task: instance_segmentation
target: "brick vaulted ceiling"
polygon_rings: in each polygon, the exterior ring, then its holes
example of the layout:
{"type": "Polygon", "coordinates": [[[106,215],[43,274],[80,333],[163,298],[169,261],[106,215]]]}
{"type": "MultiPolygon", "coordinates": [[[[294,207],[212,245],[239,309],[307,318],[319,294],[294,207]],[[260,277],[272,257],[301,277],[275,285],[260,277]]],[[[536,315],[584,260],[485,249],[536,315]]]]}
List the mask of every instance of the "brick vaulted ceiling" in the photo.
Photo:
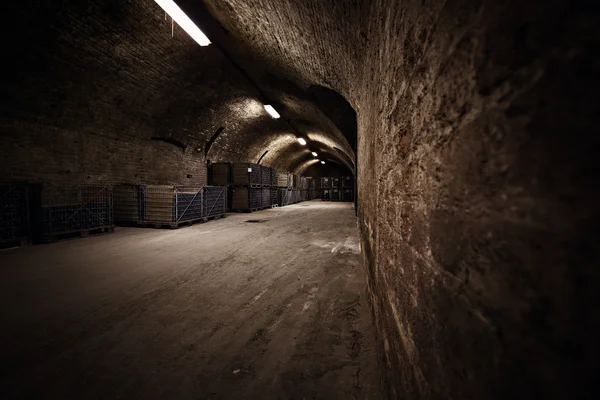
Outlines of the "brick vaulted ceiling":
{"type": "Polygon", "coordinates": [[[144,138],[162,137],[206,153],[208,143],[213,139],[206,156],[209,161],[257,161],[264,155],[261,163],[300,172],[310,166],[313,158],[309,151],[318,151],[320,158],[355,169],[356,117],[353,109],[341,96],[324,85],[304,79],[293,69],[286,69],[285,60],[278,64],[234,38],[212,15],[229,6],[228,2],[213,2],[208,9],[200,1],[178,1],[180,5],[207,34],[214,44],[201,48],[152,0],[103,0],[91,2],[58,0],[33,2],[26,7],[22,4],[10,3],[6,15],[10,16],[9,31],[15,32],[15,40],[9,41],[7,50],[14,56],[9,80],[2,90],[11,100],[2,110],[4,120],[27,122],[106,135],[133,136],[144,138]],[[264,102],[272,103],[284,118],[274,120],[262,108],[264,102]],[[309,146],[301,146],[296,140],[297,134],[309,138],[309,146]]]}

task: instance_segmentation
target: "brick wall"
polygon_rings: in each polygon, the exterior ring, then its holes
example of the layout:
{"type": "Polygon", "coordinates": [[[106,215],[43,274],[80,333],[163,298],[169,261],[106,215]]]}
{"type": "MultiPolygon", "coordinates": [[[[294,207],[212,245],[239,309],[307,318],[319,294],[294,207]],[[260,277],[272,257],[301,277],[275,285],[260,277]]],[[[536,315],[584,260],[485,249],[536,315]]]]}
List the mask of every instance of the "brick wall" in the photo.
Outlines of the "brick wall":
{"type": "Polygon", "coordinates": [[[154,141],[130,136],[120,137],[116,135],[81,132],[29,123],[14,123],[0,125],[3,132],[0,150],[3,161],[0,165],[0,176],[7,180],[18,181],[48,182],[127,183],[147,183],[151,184],[172,183],[200,185],[206,183],[206,165],[203,153],[189,149],[183,150],[168,143],[154,141]]]}

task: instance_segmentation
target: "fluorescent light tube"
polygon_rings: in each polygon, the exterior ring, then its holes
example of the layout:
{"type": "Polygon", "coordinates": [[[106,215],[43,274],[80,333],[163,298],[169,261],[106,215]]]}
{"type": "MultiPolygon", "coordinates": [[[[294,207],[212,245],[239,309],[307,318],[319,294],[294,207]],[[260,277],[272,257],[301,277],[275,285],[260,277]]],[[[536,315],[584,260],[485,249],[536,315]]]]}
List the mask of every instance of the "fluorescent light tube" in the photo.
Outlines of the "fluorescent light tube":
{"type": "Polygon", "coordinates": [[[197,26],[193,22],[177,5],[173,0],[155,0],[156,3],[182,28],[201,46],[208,46],[211,42],[197,26]]]}
{"type": "Polygon", "coordinates": [[[264,109],[274,118],[276,119],[280,118],[280,114],[270,105],[264,105],[264,109]]]}
{"type": "Polygon", "coordinates": [[[325,164],[325,161],[321,161],[321,164],[325,164]]]}
{"type": "Polygon", "coordinates": [[[315,158],[316,157],[319,155],[315,152],[312,152],[312,154],[315,158]]]}
{"type": "Polygon", "coordinates": [[[302,145],[306,145],[307,143],[305,139],[303,138],[298,138],[298,142],[302,145]]]}

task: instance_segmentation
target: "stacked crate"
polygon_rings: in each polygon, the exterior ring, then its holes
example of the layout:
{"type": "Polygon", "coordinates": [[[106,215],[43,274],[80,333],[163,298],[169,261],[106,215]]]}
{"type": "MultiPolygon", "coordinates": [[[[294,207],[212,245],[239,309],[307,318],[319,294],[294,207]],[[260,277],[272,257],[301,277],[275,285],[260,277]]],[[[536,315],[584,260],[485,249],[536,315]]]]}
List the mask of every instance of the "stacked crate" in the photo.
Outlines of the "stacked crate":
{"type": "Polygon", "coordinates": [[[277,179],[277,183],[276,186],[280,188],[289,188],[290,186],[290,176],[288,172],[280,171],[279,171],[277,179]]]}
{"type": "Polygon", "coordinates": [[[232,183],[234,186],[251,187],[259,188],[262,187],[262,171],[261,166],[251,163],[234,163],[232,167],[232,183]]]}
{"type": "Polygon", "coordinates": [[[345,188],[353,188],[354,186],[354,180],[352,176],[346,176],[342,177],[342,187],[345,188]]]}
{"type": "Polygon", "coordinates": [[[330,201],[334,201],[338,202],[341,201],[342,197],[342,189],[337,187],[335,187],[331,189],[330,196],[330,201]]]}
{"type": "Polygon", "coordinates": [[[270,189],[272,182],[271,173],[272,169],[270,167],[264,166],[260,166],[261,172],[261,186],[264,187],[269,187],[270,189]]]}
{"type": "Polygon", "coordinates": [[[330,177],[322,177],[321,181],[321,185],[322,189],[330,189],[332,186],[332,182],[330,177]]]}
{"type": "Polygon", "coordinates": [[[262,188],[243,187],[234,187],[232,191],[232,209],[236,211],[256,211],[262,209],[262,188]]]}
{"type": "Polygon", "coordinates": [[[286,171],[278,171],[277,186],[277,203],[279,206],[283,206],[287,205],[291,203],[291,192],[290,188],[292,183],[291,175],[286,171]]]}
{"type": "Polygon", "coordinates": [[[209,184],[213,186],[228,186],[232,184],[232,167],[231,163],[225,162],[219,162],[215,163],[212,163],[209,168],[209,184]]]}
{"type": "Polygon", "coordinates": [[[271,196],[272,174],[272,168],[265,166],[261,166],[261,181],[262,191],[261,196],[262,202],[261,206],[264,210],[264,208],[270,208],[272,205],[271,196]]]}
{"type": "Polygon", "coordinates": [[[277,189],[278,194],[277,201],[279,206],[285,206],[291,204],[291,198],[292,190],[290,190],[286,187],[281,187],[277,189]]]}
{"type": "Polygon", "coordinates": [[[274,186],[270,189],[271,191],[271,197],[270,202],[272,207],[275,207],[279,205],[278,200],[278,188],[275,186],[274,186]]]}
{"type": "Polygon", "coordinates": [[[302,201],[306,201],[309,199],[308,196],[309,179],[306,177],[301,177],[300,180],[300,200],[302,201]]]}
{"type": "Polygon", "coordinates": [[[261,193],[261,199],[262,203],[261,204],[261,208],[269,208],[272,206],[271,195],[271,188],[269,187],[263,187],[261,193]]]}
{"type": "Polygon", "coordinates": [[[28,195],[28,187],[24,184],[9,183],[5,184],[0,184],[0,248],[10,247],[24,243],[28,241],[30,237],[28,195]]]}
{"type": "Polygon", "coordinates": [[[311,196],[312,199],[322,199],[322,191],[321,189],[322,179],[313,179],[312,181],[311,196]]]}
{"type": "MultiPolygon", "coordinates": [[[[231,195],[231,209],[237,211],[255,211],[263,208],[263,183],[264,179],[267,175],[262,173],[264,167],[251,163],[234,163],[232,167],[232,179],[233,187],[231,195]]],[[[270,184],[270,171],[268,171],[269,182],[270,184]]]]}
{"type": "Polygon", "coordinates": [[[354,201],[353,188],[352,188],[345,187],[341,189],[341,201],[347,202],[351,202],[354,201]]]}
{"type": "Polygon", "coordinates": [[[136,225],[138,222],[143,220],[143,201],[141,201],[141,194],[140,185],[126,184],[122,184],[113,186],[114,220],[117,225],[136,225]]]}
{"type": "Polygon", "coordinates": [[[342,186],[342,178],[340,177],[331,177],[331,187],[334,188],[341,188],[342,186]]]}
{"type": "Polygon", "coordinates": [[[175,185],[140,185],[143,213],[142,224],[154,226],[161,225],[167,225],[171,227],[176,227],[185,222],[187,223],[203,219],[203,187],[190,187],[175,185]]]}

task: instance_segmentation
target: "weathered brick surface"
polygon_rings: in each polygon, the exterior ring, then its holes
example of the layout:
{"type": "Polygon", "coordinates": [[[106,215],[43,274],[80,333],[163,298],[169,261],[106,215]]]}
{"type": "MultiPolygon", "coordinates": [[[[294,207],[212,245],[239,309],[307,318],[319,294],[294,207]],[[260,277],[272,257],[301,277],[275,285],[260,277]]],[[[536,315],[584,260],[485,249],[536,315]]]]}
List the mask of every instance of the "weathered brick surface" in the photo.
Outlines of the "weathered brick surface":
{"type": "Polygon", "coordinates": [[[597,12],[590,3],[555,0],[543,2],[473,1],[374,1],[208,0],[210,10],[241,44],[237,56],[262,60],[271,73],[283,75],[303,88],[324,84],[342,93],[358,114],[358,165],[361,230],[374,316],[379,330],[389,390],[393,398],[589,398],[595,391],[598,321],[595,308],[598,303],[598,216],[594,148],[598,148],[599,114],[592,78],[598,73],[598,56],[592,49],[599,45],[597,12]]]}
{"type": "MultiPolygon", "coordinates": [[[[2,78],[3,105],[0,120],[1,130],[0,155],[4,159],[0,172],[3,179],[86,180],[204,183],[206,179],[204,147],[220,126],[224,131],[215,141],[206,158],[212,161],[257,161],[266,149],[270,151],[262,163],[288,169],[296,168],[299,145],[283,120],[274,120],[265,113],[257,89],[233,66],[216,46],[200,47],[176,24],[172,27],[171,20],[153,0],[103,0],[91,2],[57,0],[36,2],[15,2],[6,4],[3,13],[8,16],[4,30],[15,33],[15,37],[6,41],[7,69],[2,78]],[[186,146],[185,151],[169,143],[151,141],[152,137],[168,138],[186,146]]],[[[297,125],[301,132],[335,130],[336,146],[347,149],[348,145],[339,130],[328,117],[305,101],[308,106],[297,108],[290,105],[289,117],[305,123],[297,125]]]]}

